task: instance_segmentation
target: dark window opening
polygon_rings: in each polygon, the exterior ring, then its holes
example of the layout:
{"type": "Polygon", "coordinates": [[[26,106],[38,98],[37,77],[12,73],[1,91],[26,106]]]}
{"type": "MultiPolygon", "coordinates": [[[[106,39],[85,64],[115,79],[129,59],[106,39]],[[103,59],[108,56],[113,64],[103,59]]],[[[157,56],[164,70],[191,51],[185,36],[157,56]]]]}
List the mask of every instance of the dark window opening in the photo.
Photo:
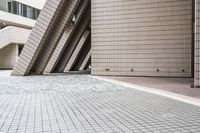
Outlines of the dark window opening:
{"type": "Polygon", "coordinates": [[[19,57],[22,51],[24,46],[23,45],[19,45],[18,48],[18,55],[19,57]]]}

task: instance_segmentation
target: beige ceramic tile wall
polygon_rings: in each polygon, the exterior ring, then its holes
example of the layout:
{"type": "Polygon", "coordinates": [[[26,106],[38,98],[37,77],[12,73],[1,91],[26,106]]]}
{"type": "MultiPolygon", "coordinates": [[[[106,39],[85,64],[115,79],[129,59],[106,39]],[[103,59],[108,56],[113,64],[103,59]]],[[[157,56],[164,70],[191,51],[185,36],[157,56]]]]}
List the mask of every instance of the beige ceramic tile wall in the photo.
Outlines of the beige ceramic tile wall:
{"type": "Polygon", "coordinates": [[[92,75],[116,75],[139,76],[154,76],[187,77],[191,77],[191,43],[192,7],[192,0],[92,0],[92,66],[92,75]]]}
{"type": "Polygon", "coordinates": [[[12,44],[9,45],[1,49],[0,50],[0,69],[6,69],[10,68],[9,69],[14,67],[15,64],[18,57],[18,45],[12,44]]]}
{"type": "Polygon", "coordinates": [[[196,87],[200,87],[200,42],[199,44],[200,40],[200,1],[198,0],[196,0],[195,7],[195,29],[196,27],[195,32],[195,71],[194,84],[196,87]]]}

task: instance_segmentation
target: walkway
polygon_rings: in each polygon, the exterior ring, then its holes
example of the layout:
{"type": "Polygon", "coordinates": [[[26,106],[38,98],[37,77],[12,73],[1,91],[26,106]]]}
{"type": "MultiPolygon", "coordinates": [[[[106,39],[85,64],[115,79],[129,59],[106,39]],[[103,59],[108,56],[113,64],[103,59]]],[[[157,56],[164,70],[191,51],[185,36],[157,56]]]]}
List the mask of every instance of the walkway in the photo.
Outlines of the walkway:
{"type": "Polygon", "coordinates": [[[135,85],[136,85],[153,88],[159,90],[161,90],[178,94],[194,98],[200,99],[200,88],[193,88],[190,86],[194,83],[193,78],[168,78],[150,77],[121,77],[109,76],[111,77],[106,77],[104,78],[109,79],[121,82],[128,83],[135,85]]]}
{"type": "Polygon", "coordinates": [[[180,133],[200,133],[200,107],[195,106],[161,96],[140,91],[99,80],[96,79],[88,75],[71,75],[49,76],[12,77],[7,76],[4,72],[0,73],[0,132],[5,133],[10,132],[15,133],[17,132],[22,133],[26,132],[29,133],[34,132],[38,133],[51,132],[53,133],[58,132],[83,133],[88,132],[92,133],[115,132],[119,133],[122,132],[130,133],[134,132],[141,133],[169,133],[173,132],[180,133]]]}

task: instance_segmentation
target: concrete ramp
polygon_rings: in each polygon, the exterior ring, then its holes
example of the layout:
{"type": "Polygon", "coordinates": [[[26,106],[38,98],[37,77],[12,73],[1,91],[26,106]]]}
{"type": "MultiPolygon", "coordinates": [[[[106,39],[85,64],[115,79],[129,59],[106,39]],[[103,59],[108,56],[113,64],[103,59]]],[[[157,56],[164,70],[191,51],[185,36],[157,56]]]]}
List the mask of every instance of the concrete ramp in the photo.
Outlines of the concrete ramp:
{"type": "Polygon", "coordinates": [[[30,34],[31,30],[26,29],[22,28],[15,27],[11,26],[9,26],[1,30],[0,31],[0,49],[4,48],[5,47],[10,44],[25,44],[27,41],[28,37],[30,34]]]}

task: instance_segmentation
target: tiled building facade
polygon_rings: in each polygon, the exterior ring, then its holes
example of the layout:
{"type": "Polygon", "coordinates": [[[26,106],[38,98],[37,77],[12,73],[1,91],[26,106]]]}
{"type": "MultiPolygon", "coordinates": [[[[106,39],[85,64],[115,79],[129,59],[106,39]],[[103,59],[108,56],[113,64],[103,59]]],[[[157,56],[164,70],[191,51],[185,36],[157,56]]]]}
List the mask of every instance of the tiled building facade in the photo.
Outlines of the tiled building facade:
{"type": "Polygon", "coordinates": [[[200,40],[200,27],[199,29],[200,23],[200,1],[198,0],[196,0],[195,3],[195,50],[194,48],[195,53],[194,58],[195,58],[194,63],[195,68],[194,71],[195,69],[194,74],[194,85],[198,87],[200,87],[200,42],[199,44],[200,40]]]}
{"type": "Polygon", "coordinates": [[[192,27],[191,29],[192,21],[192,0],[150,0],[152,1],[144,0],[92,0],[92,74],[105,75],[152,76],[183,77],[191,77],[191,51],[192,27]]]}
{"type": "Polygon", "coordinates": [[[195,81],[195,86],[200,86],[198,60],[199,56],[198,47],[199,43],[198,36],[198,22],[199,24],[198,9],[199,4],[198,0],[150,0],[91,0],[91,25],[90,22],[90,10],[88,4],[90,0],[81,1],[61,0],[52,1],[48,0],[45,5],[32,32],[18,61],[14,68],[13,75],[28,75],[32,73],[41,74],[45,73],[64,72],[78,70],[82,70],[91,64],[91,69],[92,75],[139,76],[180,77],[194,77],[195,81]],[[89,33],[91,27],[91,38],[89,33]],[[64,9],[69,6],[69,10],[64,9]],[[194,17],[196,21],[194,26],[194,17]],[[90,44],[90,38],[91,40],[91,47],[90,44]],[[86,32],[88,37],[86,38],[86,32]],[[196,32],[194,33],[194,28],[196,32]]]}

